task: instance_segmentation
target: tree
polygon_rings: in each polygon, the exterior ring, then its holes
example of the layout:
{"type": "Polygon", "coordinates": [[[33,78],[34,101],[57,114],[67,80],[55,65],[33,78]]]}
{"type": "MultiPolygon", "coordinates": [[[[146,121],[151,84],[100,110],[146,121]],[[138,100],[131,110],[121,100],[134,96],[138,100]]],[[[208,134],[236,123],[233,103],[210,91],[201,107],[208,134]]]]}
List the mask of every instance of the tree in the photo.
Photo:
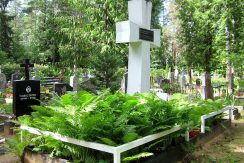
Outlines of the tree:
{"type": "Polygon", "coordinates": [[[218,60],[215,58],[219,55],[216,52],[216,45],[214,44],[216,37],[216,28],[218,28],[218,24],[216,23],[220,15],[219,10],[215,1],[211,0],[176,0],[179,12],[178,16],[181,21],[181,30],[179,38],[183,46],[183,56],[185,60],[188,67],[193,67],[202,70],[206,73],[206,98],[213,98],[212,88],[211,83],[211,73],[216,67],[218,60]]]}
{"type": "Polygon", "coordinates": [[[10,58],[12,57],[11,50],[12,52],[12,38],[11,36],[13,32],[10,26],[10,22],[12,19],[12,17],[8,15],[6,10],[7,6],[10,1],[11,0],[1,0],[0,3],[0,51],[6,53],[7,57],[10,58]]]}
{"type": "Polygon", "coordinates": [[[243,29],[244,31],[244,18],[243,20],[244,14],[243,8],[244,6],[243,1],[239,0],[221,0],[223,1],[219,1],[219,7],[221,12],[221,16],[219,20],[220,24],[219,25],[216,42],[219,48],[219,52],[221,55],[221,59],[224,65],[225,63],[226,65],[226,76],[228,83],[228,87],[229,93],[234,93],[234,86],[232,74],[232,69],[235,68],[237,74],[239,74],[239,77],[242,77],[243,71],[244,57],[243,52],[244,46],[243,42],[244,36],[243,29]]]}

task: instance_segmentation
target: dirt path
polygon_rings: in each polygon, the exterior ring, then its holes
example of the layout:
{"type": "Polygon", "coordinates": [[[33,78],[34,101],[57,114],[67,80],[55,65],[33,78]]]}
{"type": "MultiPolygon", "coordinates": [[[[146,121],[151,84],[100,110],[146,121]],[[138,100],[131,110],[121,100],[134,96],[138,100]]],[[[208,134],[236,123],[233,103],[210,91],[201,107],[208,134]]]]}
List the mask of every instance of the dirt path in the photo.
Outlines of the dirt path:
{"type": "Polygon", "coordinates": [[[233,121],[233,126],[231,129],[227,129],[224,133],[213,139],[204,145],[195,149],[192,149],[193,153],[191,156],[192,161],[186,161],[189,162],[204,162],[229,163],[244,163],[244,111],[241,112],[242,117],[238,120],[233,121]]]}

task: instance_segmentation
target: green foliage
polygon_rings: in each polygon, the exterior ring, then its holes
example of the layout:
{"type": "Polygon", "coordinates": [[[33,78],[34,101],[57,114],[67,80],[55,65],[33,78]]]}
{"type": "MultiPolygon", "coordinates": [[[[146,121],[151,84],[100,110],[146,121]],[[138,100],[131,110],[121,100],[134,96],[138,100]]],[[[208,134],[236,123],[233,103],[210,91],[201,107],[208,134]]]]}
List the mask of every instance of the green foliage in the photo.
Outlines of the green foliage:
{"type": "MultiPolygon", "coordinates": [[[[145,95],[138,94],[133,96],[117,93],[113,95],[106,92],[96,96],[86,92],[80,92],[76,93],[70,93],[63,96],[59,99],[53,99],[49,106],[45,107],[41,106],[33,106],[33,109],[37,112],[33,112],[31,116],[26,115],[21,117],[18,119],[21,124],[37,128],[42,130],[54,132],[58,133],[62,135],[72,137],[78,139],[103,143],[113,146],[118,146],[118,145],[130,142],[144,136],[166,130],[174,126],[179,119],[176,115],[177,111],[172,108],[168,103],[159,99],[153,94],[143,94],[145,95]]],[[[35,150],[48,151],[57,156],[58,152],[53,149],[58,148],[59,150],[58,144],[50,144],[48,139],[37,138],[42,144],[36,144],[35,150]]]]}
{"type": "Polygon", "coordinates": [[[10,114],[14,113],[13,112],[12,105],[11,103],[7,103],[6,105],[6,103],[2,104],[0,102],[0,113],[2,113],[7,114],[5,113],[10,114]]]}
{"type": "Polygon", "coordinates": [[[244,88],[244,80],[238,80],[238,87],[240,88],[244,88]]]}
{"type": "Polygon", "coordinates": [[[210,0],[178,0],[176,1],[178,13],[177,17],[180,21],[180,28],[178,38],[180,43],[183,47],[181,51],[183,59],[180,60],[189,68],[193,67],[196,69],[205,71],[210,72],[217,69],[224,74],[226,71],[226,62],[230,63],[229,66],[235,67],[235,74],[241,77],[243,73],[243,40],[244,36],[243,32],[243,19],[244,15],[243,8],[243,4],[241,0],[220,0],[216,1],[210,0]]]}
{"type": "Polygon", "coordinates": [[[4,0],[0,1],[0,51],[2,56],[4,51],[9,59],[10,56],[11,58],[11,53],[12,49],[11,47],[12,43],[12,39],[11,35],[13,32],[10,26],[10,22],[12,19],[12,17],[8,15],[8,13],[6,9],[10,0],[4,0]]]}
{"type": "Polygon", "coordinates": [[[31,144],[31,141],[30,140],[32,139],[33,135],[28,133],[29,132],[23,131],[22,131],[25,136],[24,135],[23,140],[21,137],[21,135],[19,131],[16,135],[16,136],[10,139],[6,139],[8,140],[6,141],[8,145],[9,149],[9,151],[10,151],[16,155],[19,159],[20,161],[22,157],[25,149],[27,146],[31,144]],[[21,138],[22,140],[21,142],[21,138]]]}
{"type": "MultiPolygon", "coordinates": [[[[108,90],[96,96],[86,92],[69,93],[53,99],[48,106],[32,106],[35,111],[30,115],[26,115],[19,117],[18,121],[23,125],[37,128],[44,131],[49,131],[77,139],[95,142],[102,143],[112,146],[118,146],[148,135],[166,130],[171,128],[177,124],[187,128],[199,127],[200,123],[200,117],[205,114],[222,109],[223,107],[222,102],[209,100],[205,101],[194,98],[181,94],[174,94],[169,102],[160,100],[156,95],[151,93],[141,94],[137,94],[133,96],[118,93],[114,94],[110,94],[108,90]]],[[[91,150],[76,148],[72,145],[67,144],[52,140],[52,138],[42,136],[31,139],[31,142],[35,144],[35,148],[32,150],[38,151],[47,152],[54,156],[69,157],[75,160],[88,160],[86,161],[110,160],[111,158],[106,155],[97,153],[90,154],[91,150]]],[[[171,144],[172,140],[181,136],[181,132],[174,135],[170,135],[154,142],[145,148],[144,152],[155,149],[164,150],[167,146],[171,144]]],[[[124,161],[135,160],[145,156],[151,156],[144,153],[136,155],[135,151],[125,153],[124,157],[134,155],[125,159],[124,161]]],[[[209,126],[221,119],[222,114],[220,117],[216,117],[212,120],[207,122],[209,126]]]]}
{"type": "MultiPolygon", "coordinates": [[[[171,96],[170,102],[173,106],[174,107],[180,110],[178,117],[179,115],[181,120],[180,123],[182,123],[184,125],[188,125],[189,128],[199,127],[201,120],[201,116],[212,112],[217,111],[223,108],[223,103],[221,100],[215,101],[208,99],[210,100],[198,100],[200,99],[190,97],[186,95],[180,94],[175,94],[171,96]]],[[[216,119],[220,119],[220,116],[219,118],[216,119]]]]}
{"type": "MultiPolygon", "coordinates": [[[[11,80],[11,75],[15,73],[16,70],[20,69],[20,68],[19,64],[11,63],[12,62],[8,62],[6,63],[5,61],[5,63],[1,65],[2,71],[6,76],[7,80],[11,80]]],[[[21,77],[22,76],[24,75],[20,73],[21,77]]]]}
{"type": "Polygon", "coordinates": [[[137,160],[141,158],[149,157],[155,155],[152,153],[145,152],[132,156],[124,158],[123,161],[128,162],[137,160]]]}
{"type": "Polygon", "coordinates": [[[165,83],[162,87],[162,88],[165,92],[170,94],[179,93],[181,92],[180,87],[178,83],[165,83]]]}

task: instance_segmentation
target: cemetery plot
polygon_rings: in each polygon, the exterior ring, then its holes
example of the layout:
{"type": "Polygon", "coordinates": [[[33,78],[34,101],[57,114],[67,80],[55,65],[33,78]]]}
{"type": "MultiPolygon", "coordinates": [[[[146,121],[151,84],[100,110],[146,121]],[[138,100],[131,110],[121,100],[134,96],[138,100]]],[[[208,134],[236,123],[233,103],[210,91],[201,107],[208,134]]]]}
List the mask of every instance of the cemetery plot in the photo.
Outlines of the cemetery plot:
{"type": "Polygon", "coordinates": [[[160,100],[153,94],[138,95],[134,96],[118,94],[110,95],[105,92],[97,97],[91,94],[83,92],[79,92],[77,93],[70,93],[62,96],[59,102],[50,106],[44,107],[37,106],[32,108],[38,112],[32,114],[36,117],[29,116],[19,117],[19,120],[24,130],[28,130],[33,133],[40,135],[40,133],[50,135],[56,139],[71,143],[78,144],[87,147],[105,151],[114,154],[114,159],[119,161],[121,152],[130,149],[147,142],[152,141],[168,134],[179,130],[180,128],[174,126],[177,124],[185,125],[190,123],[200,127],[201,116],[216,111],[220,110],[223,106],[219,103],[208,101],[198,101],[196,106],[193,105],[189,107],[189,104],[181,104],[187,101],[184,97],[184,95],[173,95],[171,100],[167,102],[160,100]],[[184,108],[178,109],[183,106],[184,108]],[[188,113],[187,115],[182,113],[188,113]]]}

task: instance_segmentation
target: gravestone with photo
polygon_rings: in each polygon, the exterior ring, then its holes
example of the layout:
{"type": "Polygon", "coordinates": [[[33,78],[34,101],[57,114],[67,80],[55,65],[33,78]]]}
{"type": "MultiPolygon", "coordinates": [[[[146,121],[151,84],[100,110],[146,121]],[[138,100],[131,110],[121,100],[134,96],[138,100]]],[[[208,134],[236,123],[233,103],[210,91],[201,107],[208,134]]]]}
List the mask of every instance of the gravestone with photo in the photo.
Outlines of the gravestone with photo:
{"type": "Polygon", "coordinates": [[[25,68],[25,80],[14,80],[13,83],[13,112],[16,117],[21,116],[27,114],[31,114],[32,110],[33,111],[31,107],[33,105],[40,105],[40,81],[34,80],[29,80],[29,68],[34,66],[32,63],[31,65],[28,59],[26,59],[24,64],[20,64],[22,65],[20,66],[25,68]]]}

